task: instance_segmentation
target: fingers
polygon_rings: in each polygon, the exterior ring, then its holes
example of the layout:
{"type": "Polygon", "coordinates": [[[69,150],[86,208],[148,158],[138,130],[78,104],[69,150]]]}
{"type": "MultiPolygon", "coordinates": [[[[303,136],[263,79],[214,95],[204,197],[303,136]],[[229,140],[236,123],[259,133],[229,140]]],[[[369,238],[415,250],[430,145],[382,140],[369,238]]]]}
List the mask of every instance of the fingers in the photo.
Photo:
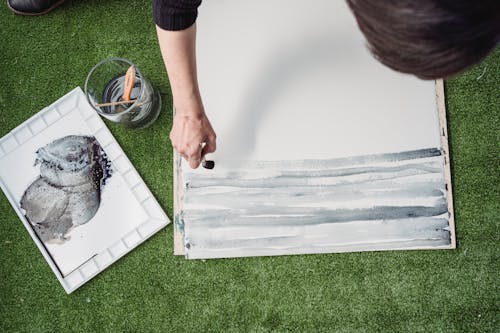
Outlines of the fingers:
{"type": "Polygon", "coordinates": [[[195,169],[199,167],[203,158],[206,154],[215,152],[216,148],[215,138],[209,141],[204,144],[200,144],[196,149],[189,149],[179,151],[180,154],[188,161],[191,168],[195,169]]]}
{"type": "Polygon", "coordinates": [[[202,150],[201,155],[202,157],[209,153],[212,153],[216,151],[216,139],[215,134],[210,136],[208,136],[210,137],[206,140],[205,145],[202,150]]]}
{"type": "Polygon", "coordinates": [[[202,161],[201,156],[194,156],[190,157],[184,154],[180,153],[180,154],[189,164],[192,169],[195,169],[199,167],[202,161]]]}
{"type": "Polygon", "coordinates": [[[175,145],[174,144],[174,149],[189,163],[190,167],[194,169],[198,167],[201,163],[202,157],[202,147],[198,145],[197,147],[192,146],[184,147],[179,147],[175,145]]]}
{"type": "Polygon", "coordinates": [[[198,168],[201,162],[201,158],[197,157],[192,157],[194,158],[189,159],[189,164],[192,169],[194,169],[198,168]]]}
{"type": "Polygon", "coordinates": [[[187,161],[188,161],[191,168],[195,169],[200,165],[202,157],[201,152],[202,154],[202,149],[201,145],[194,146],[190,145],[192,146],[189,146],[184,150],[181,153],[187,161]]]}
{"type": "Polygon", "coordinates": [[[198,168],[204,156],[209,153],[215,152],[216,148],[216,137],[212,127],[206,116],[200,118],[193,119],[189,117],[175,115],[172,129],[170,133],[170,139],[173,147],[189,164],[191,168],[198,168]]]}
{"type": "Polygon", "coordinates": [[[178,150],[179,152],[188,162],[191,168],[195,169],[199,167],[201,163],[203,158],[206,154],[215,152],[216,148],[216,141],[215,135],[211,135],[209,140],[198,145],[194,146],[189,146],[185,149],[178,150]]]}

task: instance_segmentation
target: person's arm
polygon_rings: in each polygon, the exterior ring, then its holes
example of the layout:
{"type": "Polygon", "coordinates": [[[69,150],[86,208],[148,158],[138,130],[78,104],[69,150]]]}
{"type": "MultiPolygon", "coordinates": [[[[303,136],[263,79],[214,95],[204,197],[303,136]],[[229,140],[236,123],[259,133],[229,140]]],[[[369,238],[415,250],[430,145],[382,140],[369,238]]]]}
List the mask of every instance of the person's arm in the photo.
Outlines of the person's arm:
{"type": "Polygon", "coordinates": [[[197,75],[195,46],[196,34],[196,26],[194,22],[197,16],[193,14],[192,8],[183,12],[173,15],[169,13],[172,9],[179,10],[179,6],[195,5],[195,11],[200,1],[162,1],[154,0],[154,13],[159,43],[165,65],[168,73],[174,101],[175,114],[170,137],[173,147],[187,160],[192,168],[199,167],[203,155],[216,151],[216,138],[215,133],[205,113],[198,86],[197,75]],[[165,7],[159,8],[159,1],[165,7]],[[206,144],[202,149],[202,143],[206,144]],[[178,7],[173,6],[175,2],[178,7]],[[163,9],[164,14],[160,14],[163,9]]]}

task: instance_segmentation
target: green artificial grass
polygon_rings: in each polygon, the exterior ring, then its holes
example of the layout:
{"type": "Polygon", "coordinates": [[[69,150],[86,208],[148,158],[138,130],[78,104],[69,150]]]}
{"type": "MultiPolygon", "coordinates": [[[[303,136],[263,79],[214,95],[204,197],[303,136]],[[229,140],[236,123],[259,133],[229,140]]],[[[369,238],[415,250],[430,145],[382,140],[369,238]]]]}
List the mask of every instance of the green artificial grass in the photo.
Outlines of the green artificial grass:
{"type": "MultiPolygon", "coordinates": [[[[208,332],[313,332],[320,331],[343,332],[499,332],[499,201],[498,113],[499,109],[500,53],[497,49],[487,60],[460,76],[446,82],[458,247],[454,250],[428,251],[401,251],[189,261],[173,255],[173,229],[170,225],[72,294],[66,294],[4,196],[0,194],[0,332],[180,332],[185,331],[208,332]]],[[[68,1],[54,12],[42,17],[19,17],[10,12],[3,2],[0,9],[1,30],[0,75],[0,136],[7,134],[10,130],[75,87],[83,85],[87,72],[98,61],[111,56],[129,58],[161,91],[164,107],[158,122],[144,131],[131,131],[107,122],[109,127],[170,218],[173,204],[172,151],[168,138],[171,119],[171,96],[152,21],[150,1],[128,0],[68,1]]]]}

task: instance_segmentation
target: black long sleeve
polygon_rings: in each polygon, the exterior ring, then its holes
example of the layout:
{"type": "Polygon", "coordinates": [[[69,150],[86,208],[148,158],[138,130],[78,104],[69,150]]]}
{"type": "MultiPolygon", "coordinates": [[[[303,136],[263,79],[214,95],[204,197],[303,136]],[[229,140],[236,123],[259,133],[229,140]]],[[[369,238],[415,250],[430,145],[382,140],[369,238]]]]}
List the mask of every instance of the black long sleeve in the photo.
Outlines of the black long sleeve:
{"type": "Polygon", "coordinates": [[[191,26],[196,20],[198,13],[198,8],[201,3],[201,0],[153,0],[153,17],[156,24],[162,29],[174,31],[183,30],[191,26]]]}

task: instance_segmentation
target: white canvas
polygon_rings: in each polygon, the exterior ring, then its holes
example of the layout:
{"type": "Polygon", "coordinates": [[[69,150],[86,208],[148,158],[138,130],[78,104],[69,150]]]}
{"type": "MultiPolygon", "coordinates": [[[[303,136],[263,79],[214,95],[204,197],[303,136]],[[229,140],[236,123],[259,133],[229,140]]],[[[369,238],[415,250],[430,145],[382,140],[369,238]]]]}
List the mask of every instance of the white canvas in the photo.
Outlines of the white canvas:
{"type": "Polygon", "coordinates": [[[366,48],[364,40],[345,2],[341,0],[323,0],[312,2],[277,0],[265,1],[211,1],[201,6],[198,19],[197,56],[200,87],[206,111],[218,135],[218,150],[213,158],[223,162],[227,159],[268,160],[331,158],[411,150],[439,146],[438,119],[436,109],[434,82],[418,80],[414,77],[392,71],[375,60],[366,48]]]}
{"type": "Polygon", "coordinates": [[[312,2],[275,0],[241,1],[205,1],[199,10],[197,45],[199,83],[206,111],[217,134],[217,152],[207,158],[215,160],[215,170],[191,170],[186,162],[178,160],[176,186],[176,223],[178,250],[189,258],[203,258],[417,248],[448,248],[454,246],[454,235],[449,223],[450,207],[434,82],[395,72],[378,63],[367,50],[363,37],[344,1],[321,0],[312,2]]]}
{"type": "MultiPolygon", "coordinates": [[[[0,177],[2,188],[25,225],[67,291],[72,291],[168,223],[168,219],[115,140],[95,111],[88,104],[81,88],[77,88],[18,127],[0,140],[0,177]],[[111,176],[101,190],[99,207],[91,219],[82,225],[75,225],[59,239],[43,240],[35,230],[27,217],[27,213],[20,203],[24,194],[33,182],[40,177],[40,164],[35,165],[38,150],[56,140],[70,136],[93,136],[102,148],[110,161],[111,176]]],[[[51,203],[47,209],[52,209],[55,204],[48,199],[51,203]]]]}

